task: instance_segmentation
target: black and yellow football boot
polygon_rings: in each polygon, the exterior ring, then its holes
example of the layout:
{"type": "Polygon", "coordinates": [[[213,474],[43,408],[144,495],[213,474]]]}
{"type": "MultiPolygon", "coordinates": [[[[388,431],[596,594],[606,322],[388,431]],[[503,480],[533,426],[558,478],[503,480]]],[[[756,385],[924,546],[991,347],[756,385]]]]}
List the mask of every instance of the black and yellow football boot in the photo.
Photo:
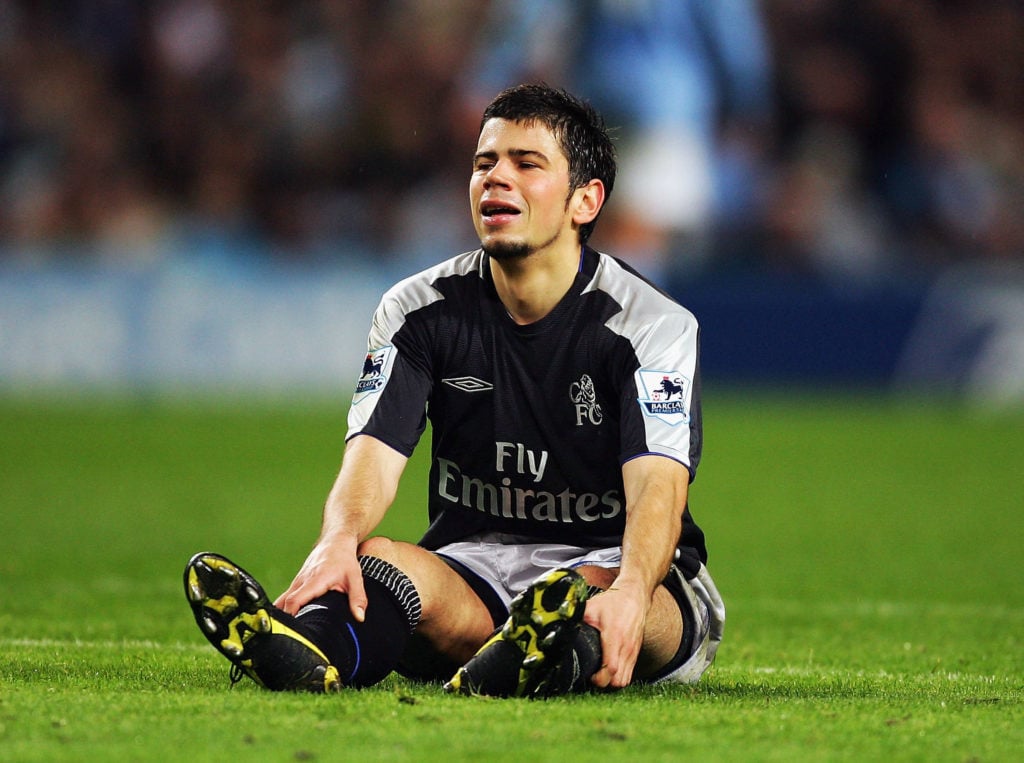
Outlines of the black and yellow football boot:
{"type": "Polygon", "coordinates": [[[194,555],[185,567],[184,576],[185,593],[199,628],[214,647],[233,664],[232,684],[246,674],[261,686],[274,691],[305,691],[319,693],[340,691],[342,685],[337,670],[319,648],[300,632],[294,618],[271,604],[262,586],[245,570],[219,554],[204,552],[194,555]]]}
{"type": "Polygon", "coordinates": [[[444,686],[445,691],[452,693],[493,696],[537,697],[546,695],[546,684],[558,667],[559,661],[569,653],[583,617],[588,590],[585,580],[577,573],[568,569],[554,569],[543,574],[511,601],[509,619],[444,686]]]}

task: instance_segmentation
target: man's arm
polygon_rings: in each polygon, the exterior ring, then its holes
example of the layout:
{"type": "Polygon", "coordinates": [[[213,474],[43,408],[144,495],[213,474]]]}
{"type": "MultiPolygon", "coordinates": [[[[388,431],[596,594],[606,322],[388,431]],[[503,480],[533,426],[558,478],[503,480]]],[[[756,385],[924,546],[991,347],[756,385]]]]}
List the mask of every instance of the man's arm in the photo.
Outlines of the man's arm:
{"type": "Polygon", "coordinates": [[[667,457],[652,455],[631,460],[622,466],[627,510],[622,561],[618,576],[608,590],[588,602],[584,620],[601,631],[604,664],[592,680],[599,686],[623,687],[630,683],[643,640],[654,591],[668,572],[681,531],[682,513],[687,498],[689,473],[683,465],[667,457]]]}
{"type": "Polygon", "coordinates": [[[347,593],[353,616],[362,622],[367,602],[356,554],[357,547],[377,526],[394,500],[400,478],[408,458],[372,436],[360,435],[350,440],[346,447],[341,468],[324,506],[321,534],[315,545],[289,587],[274,604],[292,615],[311,600],[331,590],[347,593]]]}

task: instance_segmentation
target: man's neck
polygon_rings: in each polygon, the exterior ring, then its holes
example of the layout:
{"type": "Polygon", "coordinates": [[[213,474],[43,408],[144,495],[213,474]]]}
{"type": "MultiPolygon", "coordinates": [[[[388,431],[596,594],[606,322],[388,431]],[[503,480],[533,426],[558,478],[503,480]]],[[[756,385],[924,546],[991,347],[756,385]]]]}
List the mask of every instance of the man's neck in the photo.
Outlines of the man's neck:
{"type": "Polygon", "coordinates": [[[510,316],[518,325],[526,325],[536,322],[549,314],[570,289],[578,271],[583,250],[578,245],[573,256],[548,251],[536,252],[521,258],[506,260],[490,259],[490,268],[496,291],[510,316]]]}

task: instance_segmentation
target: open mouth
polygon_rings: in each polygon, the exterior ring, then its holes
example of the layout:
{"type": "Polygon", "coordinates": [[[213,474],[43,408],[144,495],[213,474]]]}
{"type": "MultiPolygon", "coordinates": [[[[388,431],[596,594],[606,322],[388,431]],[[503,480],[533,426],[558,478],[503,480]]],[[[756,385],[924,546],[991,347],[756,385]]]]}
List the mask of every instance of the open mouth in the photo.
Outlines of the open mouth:
{"type": "Polygon", "coordinates": [[[484,219],[493,220],[506,219],[520,214],[519,210],[513,206],[504,203],[499,201],[491,201],[481,203],[481,214],[484,219]]]}

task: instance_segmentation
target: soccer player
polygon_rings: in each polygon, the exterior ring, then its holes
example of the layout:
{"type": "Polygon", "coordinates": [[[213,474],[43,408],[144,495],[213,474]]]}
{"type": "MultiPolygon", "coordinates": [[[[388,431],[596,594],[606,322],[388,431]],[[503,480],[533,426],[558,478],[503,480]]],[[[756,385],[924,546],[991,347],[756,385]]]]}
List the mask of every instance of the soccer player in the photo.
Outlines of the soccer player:
{"type": "Polygon", "coordinates": [[[185,566],[185,591],[201,631],[234,665],[233,678],[246,675],[268,689],[328,691],[372,685],[394,671],[416,679],[442,681],[450,692],[502,696],[541,696],[662,680],[695,682],[712,662],[723,632],[724,607],[706,567],[705,540],[687,505],[688,487],[698,465],[702,445],[697,323],[691,314],[620,261],[586,244],[614,184],[615,150],[602,119],[588,104],[559,89],[524,84],[500,93],[484,110],[469,186],[471,214],[481,246],[402,281],[384,295],[373,317],[367,355],[350,407],[344,461],[324,507],[321,534],[288,589],[273,602],[250,573],[216,553],[197,553],[185,566]],[[429,418],[432,428],[428,529],[417,544],[370,536],[395,498],[399,478],[429,418]]]}

